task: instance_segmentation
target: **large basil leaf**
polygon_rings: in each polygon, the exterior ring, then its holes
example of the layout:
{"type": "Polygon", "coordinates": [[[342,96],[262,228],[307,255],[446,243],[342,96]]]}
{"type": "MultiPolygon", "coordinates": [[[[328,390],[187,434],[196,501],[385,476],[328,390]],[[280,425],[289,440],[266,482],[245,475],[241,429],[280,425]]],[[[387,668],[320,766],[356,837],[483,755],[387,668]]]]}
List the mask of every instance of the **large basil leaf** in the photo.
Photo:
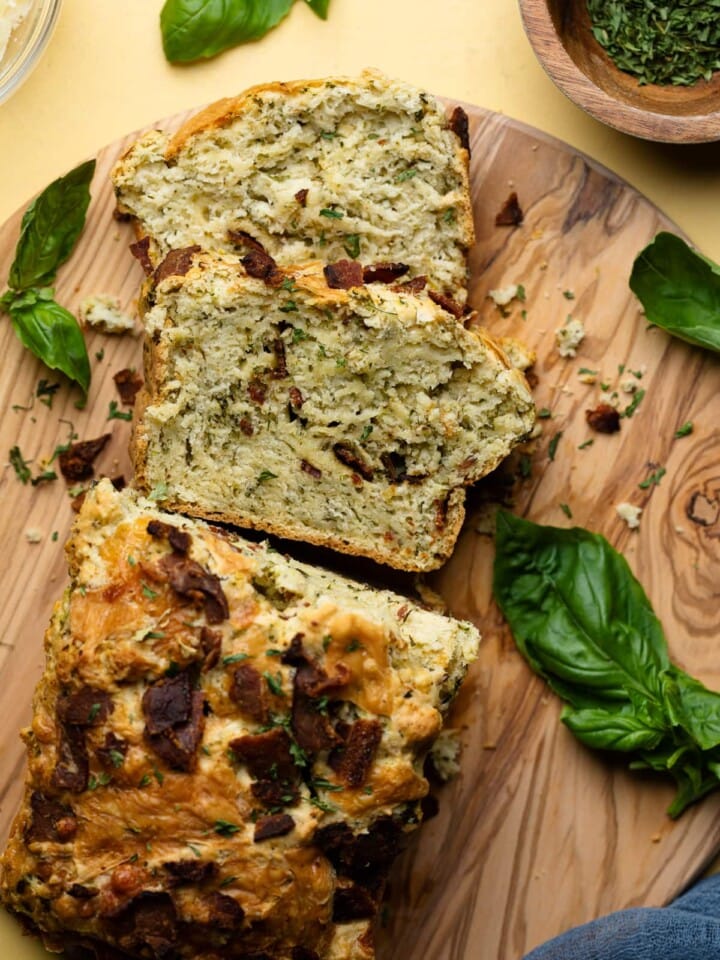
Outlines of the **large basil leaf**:
{"type": "Polygon", "coordinates": [[[536,671],[561,688],[563,697],[580,708],[588,705],[587,697],[626,700],[631,690],[647,701],[661,699],[659,674],[670,664],[662,629],[643,590],[622,557],[602,537],[578,528],[566,529],[540,526],[501,511],[497,519],[497,553],[494,576],[495,598],[511,625],[517,644],[536,671]]]}
{"type": "Polygon", "coordinates": [[[68,259],[82,230],[90,200],[89,188],[95,169],[95,160],[90,160],[49,184],[30,205],[23,216],[20,235],[16,248],[15,258],[10,271],[8,284],[16,290],[23,290],[33,286],[44,286],[53,282],[58,268],[68,259]]]}
{"type": "Polygon", "coordinates": [[[244,42],[260,38],[283,19],[292,7],[294,0],[166,0],[161,12],[160,19],[164,53],[167,59],[172,63],[186,62],[212,57],[229,48],[244,42]]]}
{"type": "Polygon", "coordinates": [[[674,817],[720,784],[720,697],[671,663],[660,624],[645,593],[621,555],[602,537],[585,530],[541,526],[500,511],[497,520],[497,551],[494,573],[494,595],[509,623],[517,645],[530,664],[567,703],[561,720],[586,746],[629,754],[631,769],[649,769],[671,775],[677,784],[677,794],[667,813],[674,817]]]}
{"type": "Polygon", "coordinates": [[[662,231],[635,259],[630,279],[630,287],[642,303],[646,316],[651,322],[677,337],[714,351],[720,351],[720,267],[691,249],[680,237],[662,231]]]}
{"type": "Polygon", "coordinates": [[[52,299],[38,298],[31,303],[26,296],[23,301],[10,305],[9,312],[13,329],[25,347],[52,369],[59,370],[79,384],[86,394],[91,377],[89,362],[83,335],[74,316],[52,299]]]}
{"type": "Polygon", "coordinates": [[[570,708],[564,708],[561,718],[563,722],[581,742],[592,748],[628,752],[657,747],[662,742],[664,730],[649,726],[635,715],[632,708],[625,707],[615,712],[600,708],[577,710],[570,708]]]}

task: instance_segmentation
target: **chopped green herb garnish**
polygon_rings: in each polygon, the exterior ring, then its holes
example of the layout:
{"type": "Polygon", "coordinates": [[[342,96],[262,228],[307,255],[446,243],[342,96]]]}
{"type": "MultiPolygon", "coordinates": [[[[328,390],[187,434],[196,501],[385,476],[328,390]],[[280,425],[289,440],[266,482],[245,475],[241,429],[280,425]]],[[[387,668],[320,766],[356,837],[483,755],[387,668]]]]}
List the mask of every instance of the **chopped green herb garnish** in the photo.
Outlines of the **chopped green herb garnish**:
{"type": "Polygon", "coordinates": [[[323,139],[330,140],[334,140],[338,135],[335,131],[322,131],[320,135],[323,139]]]}
{"type": "Polygon", "coordinates": [[[28,465],[31,461],[25,461],[18,446],[16,445],[9,451],[9,461],[13,468],[18,479],[25,485],[31,478],[31,472],[28,465]]]}
{"type": "Polygon", "coordinates": [[[162,785],[164,779],[164,775],[154,763],[153,766],[153,774],[158,784],[162,785]]]}
{"type": "Polygon", "coordinates": [[[145,598],[150,599],[155,599],[158,595],[158,593],[150,588],[147,584],[143,582],[142,585],[142,593],[145,598]]]}
{"type": "Polygon", "coordinates": [[[454,206],[446,210],[442,216],[443,222],[448,223],[455,223],[457,215],[454,206]]]}
{"type": "Polygon", "coordinates": [[[145,787],[149,785],[151,781],[150,774],[144,774],[139,782],[139,787],[141,788],[145,787]]]}
{"type": "Polygon", "coordinates": [[[219,885],[222,888],[226,887],[230,885],[235,882],[238,878],[235,876],[228,876],[221,881],[219,885]]]}
{"type": "Polygon", "coordinates": [[[662,478],[666,473],[666,468],[662,467],[659,467],[638,485],[641,489],[647,489],[654,485],[659,485],[662,478]]]}
{"type": "Polygon", "coordinates": [[[323,650],[327,650],[331,643],[333,638],[328,634],[323,636],[322,640],[323,650]]]}
{"type": "Polygon", "coordinates": [[[103,348],[95,352],[95,357],[98,362],[103,360],[105,352],[103,348]]]}
{"type": "Polygon", "coordinates": [[[543,407],[538,411],[537,415],[539,419],[548,419],[552,417],[552,414],[549,408],[543,407]]]}
{"type": "Polygon", "coordinates": [[[53,531],[51,535],[51,541],[53,542],[57,542],[59,536],[59,532],[57,531],[53,531]]]}
{"type": "Polygon", "coordinates": [[[563,297],[568,300],[574,300],[575,296],[574,292],[568,289],[563,291],[563,297]]]}
{"type": "Polygon", "coordinates": [[[342,219],[344,216],[344,212],[334,209],[328,208],[324,208],[320,210],[320,216],[332,219],[342,219]]]}
{"type": "Polygon", "coordinates": [[[269,657],[277,657],[282,656],[283,652],[282,650],[272,648],[265,651],[265,655],[269,657]]]}
{"type": "Polygon", "coordinates": [[[92,723],[97,717],[101,709],[101,704],[98,702],[94,702],[91,706],[88,712],[87,719],[88,723],[92,723]]]}
{"type": "Polygon", "coordinates": [[[274,676],[267,671],[264,671],[262,675],[265,679],[268,686],[272,693],[278,696],[284,696],[284,691],[282,685],[282,675],[279,673],[274,676]]]}
{"type": "Polygon", "coordinates": [[[123,765],[125,758],[123,753],[112,748],[109,752],[109,756],[113,766],[117,769],[123,765]]]}
{"type": "Polygon", "coordinates": [[[585,367],[581,367],[578,372],[579,375],[590,375],[595,376],[599,373],[597,370],[593,370],[585,367]]]}
{"type": "Polygon", "coordinates": [[[520,458],[519,463],[519,471],[522,478],[526,479],[531,476],[532,470],[532,464],[530,456],[524,453],[520,458]]]}
{"type": "Polygon", "coordinates": [[[345,357],[337,357],[336,360],[336,365],[339,367],[345,367],[347,362],[345,357]]]}
{"type": "Polygon", "coordinates": [[[188,847],[196,857],[200,858],[202,855],[202,851],[196,846],[189,842],[186,843],[188,847]]]}
{"type": "Polygon", "coordinates": [[[556,454],[558,444],[560,440],[563,435],[563,431],[559,431],[550,441],[548,448],[548,458],[552,461],[554,461],[556,454]]]}
{"type": "Polygon", "coordinates": [[[46,469],[31,479],[31,485],[36,486],[44,482],[49,482],[57,479],[57,474],[52,470],[46,469]]]}
{"type": "Polygon", "coordinates": [[[258,475],[257,482],[259,484],[271,479],[276,479],[277,475],[268,470],[264,470],[258,475]]]}
{"type": "Polygon", "coordinates": [[[288,300],[286,303],[279,307],[280,312],[288,313],[293,312],[297,312],[298,310],[297,304],[292,300],[288,300]]]}
{"type": "Polygon", "coordinates": [[[345,250],[351,258],[356,259],[360,256],[360,236],[356,234],[345,235],[343,246],[345,250]]]}
{"type": "Polygon", "coordinates": [[[337,808],[333,805],[322,799],[318,797],[310,797],[310,803],[312,804],[321,810],[330,813],[335,812],[337,808]]]}
{"type": "Polygon", "coordinates": [[[394,182],[399,183],[404,182],[413,178],[418,174],[417,168],[412,167],[400,173],[394,177],[394,182]]]}
{"type": "Polygon", "coordinates": [[[359,438],[360,442],[363,442],[368,439],[373,430],[373,424],[366,424],[359,438]]]}
{"type": "Polygon", "coordinates": [[[214,830],[217,833],[222,836],[230,836],[238,832],[242,829],[239,825],[220,819],[215,821],[214,830]]]}
{"type": "Polygon", "coordinates": [[[164,631],[152,631],[152,630],[145,634],[144,639],[163,639],[166,635],[164,631]]]}
{"type": "Polygon", "coordinates": [[[42,378],[38,383],[36,390],[36,395],[48,408],[52,408],[52,404],[54,396],[61,384],[57,383],[52,383],[42,378]]]}
{"type": "Polygon", "coordinates": [[[676,430],[674,434],[675,438],[681,438],[689,435],[693,432],[694,426],[693,422],[687,420],[681,427],[676,430]]]}
{"type": "Polygon", "coordinates": [[[522,302],[526,302],[526,292],[525,288],[523,284],[517,284],[516,294],[515,295],[516,299],[522,302]]]}
{"type": "Polygon", "coordinates": [[[294,278],[290,277],[285,277],[281,285],[281,289],[288,291],[291,291],[295,289],[296,285],[294,278]]]}
{"type": "Polygon", "coordinates": [[[564,514],[569,518],[572,518],[573,514],[569,505],[565,503],[560,503],[559,505],[564,514]]]}
{"type": "Polygon", "coordinates": [[[132,555],[128,555],[127,558],[127,564],[133,567],[136,565],[136,561],[134,557],[132,555]]]}
{"type": "Polygon", "coordinates": [[[333,783],[324,778],[316,778],[312,780],[311,785],[316,788],[331,792],[336,792],[341,791],[345,788],[341,785],[333,783]]]}
{"type": "Polygon", "coordinates": [[[127,421],[133,420],[132,419],[133,414],[131,410],[124,412],[119,409],[116,401],[112,400],[109,404],[109,410],[107,418],[108,420],[117,419],[127,421]]]}
{"type": "Polygon", "coordinates": [[[643,399],[646,393],[645,389],[641,389],[636,391],[630,403],[621,414],[621,417],[628,418],[633,416],[643,399]]]}
{"type": "Polygon", "coordinates": [[[223,665],[229,665],[235,663],[240,662],[248,658],[250,656],[246,653],[237,653],[223,657],[223,665]]]}
{"type": "Polygon", "coordinates": [[[292,340],[293,344],[297,343],[308,338],[306,331],[300,328],[294,327],[293,329],[292,340]]]}
{"type": "Polygon", "coordinates": [[[364,649],[362,644],[357,638],[353,638],[350,642],[345,648],[345,651],[349,653],[354,652],[360,649],[364,649]]]}
{"type": "Polygon", "coordinates": [[[590,438],[578,445],[578,449],[580,450],[585,449],[593,445],[595,439],[591,438],[590,438]]]}

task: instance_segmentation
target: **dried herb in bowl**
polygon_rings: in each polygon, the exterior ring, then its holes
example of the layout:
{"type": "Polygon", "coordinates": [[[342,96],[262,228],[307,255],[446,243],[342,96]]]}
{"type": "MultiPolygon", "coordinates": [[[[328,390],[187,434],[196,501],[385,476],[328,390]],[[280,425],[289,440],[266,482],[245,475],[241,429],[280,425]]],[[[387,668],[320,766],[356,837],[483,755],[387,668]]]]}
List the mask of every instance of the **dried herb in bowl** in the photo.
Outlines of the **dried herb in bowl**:
{"type": "Polygon", "coordinates": [[[640,84],[681,85],[689,86],[702,79],[709,80],[714,72],[720,68],[720,0],[604,0],[587,0],[594,36],[619,69],[635,76],[640,84]]]}

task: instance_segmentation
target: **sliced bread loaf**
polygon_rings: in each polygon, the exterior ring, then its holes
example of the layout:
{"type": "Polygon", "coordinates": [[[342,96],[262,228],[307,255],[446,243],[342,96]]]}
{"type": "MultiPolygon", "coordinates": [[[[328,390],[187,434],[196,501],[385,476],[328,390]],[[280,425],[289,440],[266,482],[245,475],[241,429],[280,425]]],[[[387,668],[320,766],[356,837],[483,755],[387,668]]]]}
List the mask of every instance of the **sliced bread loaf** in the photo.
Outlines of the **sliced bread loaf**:
{"type": "Polygon", "coordinates": [[[147,238],[149,259],[156,266],[171,249],[198,244],[205,250],[243,253],[257,242],[282,265],[318,259],[330,263],[346,256],[366,264],[391,261],[408,265],[409,276],[426,275],[431,288],[464,303],[467,278],[466,254],[474,236],[468,184],[467,118],[459,107],[449,120],[440,103],[424,92],[369,70],[356,79],[329,79],[267,84],[214,104],[188,122],[172,137],[156,131],[142,136],[116,165],[113,175],[119,212],[133,217],[139,237],[147,238]]]}
{"type": "Polygon", "coordinates": [[[175,250],[157,271],[146,292],[146,387],[140,398],[134,433],[135,482],[146,492],[152,491],[168,509],[258,529],[368,557],[403,570],[426,570],[438,567],[451,553],[463,520],[465,487],[491,471],[532,428],[535,410],[526,381],[490,338],[459,323],[455,315],[410,285],[363,283],[359,265],[347,262],[323,268],[316,264],[282,272],[265,256],[245,259],[251,276],[233,259],[175,250]]]}
{"type": "Polygon", "coordinates": [[[225,536],[201,522],[166,514],[128,489],[120,494],[104,479],[88,493],[67,548],[71,581],[45,636],[45,670],[34,695],[32,725],[24,732],[29,762],[24,798],[0,865],[0,897],[51,949],[75,957],[123,957],[209,960],[272,957],[276,960],[371,960],[373,953],[370,925],[382,895],[385,875],[404,838],[422,819],[420,802],[428,790],[422,762],[478,647],[476,628],[422,609],[408,600],[287,559],[269,548],[225,536]]]}

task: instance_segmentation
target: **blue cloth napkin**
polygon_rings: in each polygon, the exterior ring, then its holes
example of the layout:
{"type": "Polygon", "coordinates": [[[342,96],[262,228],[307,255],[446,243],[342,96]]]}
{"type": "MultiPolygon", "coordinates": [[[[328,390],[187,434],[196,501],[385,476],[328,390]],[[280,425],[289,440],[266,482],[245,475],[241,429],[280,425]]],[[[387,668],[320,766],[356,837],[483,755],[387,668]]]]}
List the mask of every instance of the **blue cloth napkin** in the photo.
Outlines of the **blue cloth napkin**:
{"type": "Polygon", "coordinates": [[[620,911],[573,929],[531,951],[523,960],[720,960],[720,875],[714,875],[702,881],[664,908],[637,908],[620,911]]]}

